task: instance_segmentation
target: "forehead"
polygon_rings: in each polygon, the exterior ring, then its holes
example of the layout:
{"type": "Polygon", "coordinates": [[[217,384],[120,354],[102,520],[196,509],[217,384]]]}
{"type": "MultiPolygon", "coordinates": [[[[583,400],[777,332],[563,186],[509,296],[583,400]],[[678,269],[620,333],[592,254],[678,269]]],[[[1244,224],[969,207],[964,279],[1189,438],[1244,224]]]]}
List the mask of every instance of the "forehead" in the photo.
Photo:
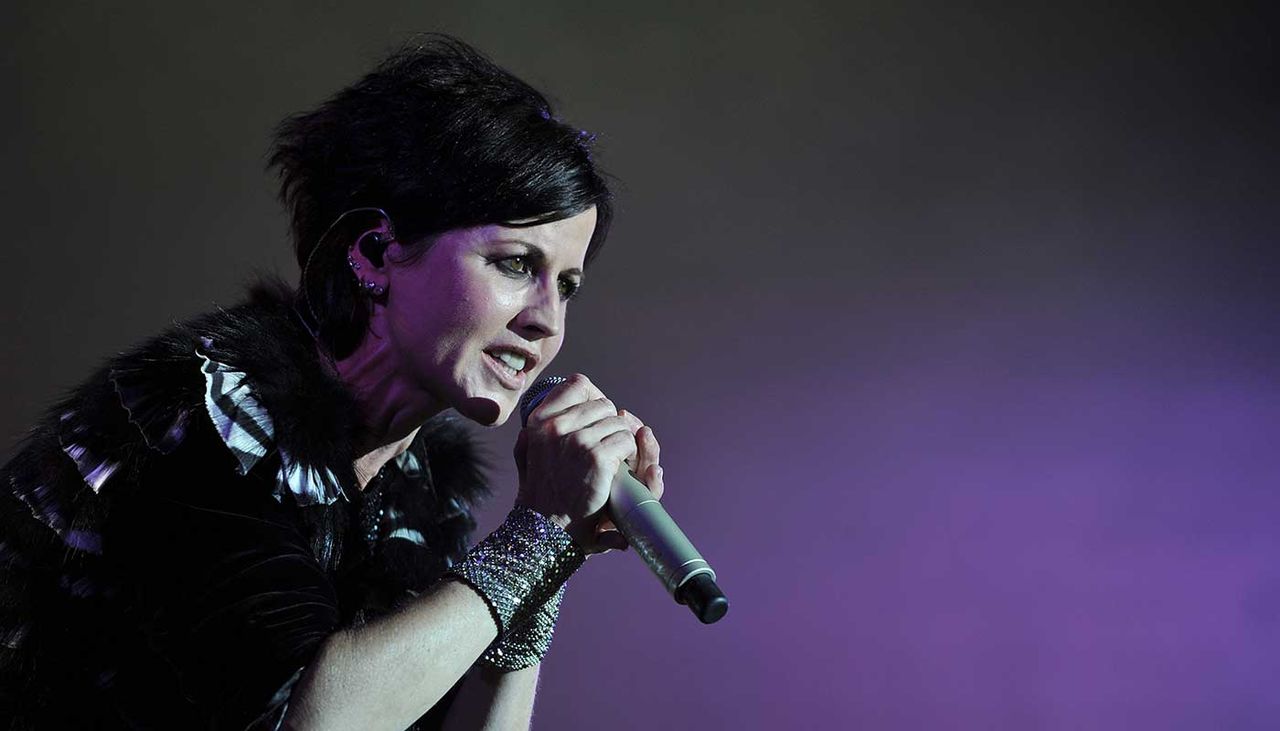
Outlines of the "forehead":
{"type": "Polygon", "coordinates": [[[586,211],[565,219],[528,226],[492,225],[478,227],[473,230],[474,236],[472,240],[480,244],[521,243],[537,246],[548,259],[564,265],[581,267],[596,225],[596,209],[592,207],[586,211]]]}

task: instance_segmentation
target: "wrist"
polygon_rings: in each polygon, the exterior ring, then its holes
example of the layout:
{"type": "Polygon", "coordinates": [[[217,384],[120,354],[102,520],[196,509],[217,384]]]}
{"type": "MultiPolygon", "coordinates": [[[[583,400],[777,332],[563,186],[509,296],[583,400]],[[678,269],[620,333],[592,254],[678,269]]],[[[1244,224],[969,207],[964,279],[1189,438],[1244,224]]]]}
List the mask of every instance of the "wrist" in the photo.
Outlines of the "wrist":
{"type": "Polygon", "coordinates": [[[527,507],[516,506],[497,529],[473,548],[464,560],[450,568],[446,575],[468,585],[478,593],[488,606],[500,640],[513,628],[523,624],[551,598],[558,595],[567,579],[585,561],[585,555],[577,542],[559,525],[540,513],[527,507]]]}
{"type": "Polygon", "coordinates": [[[552,640],[563,596],[567,585],[563,586],[522,624],[516,626],[503,637],[495,640],[479,659],[478,664],[483,668],[505,673],[521,670],[539,664],[546,655],[552,640]]]}
{"type": "Polygon", "coordinates": [[[581,520],[574,521],[568,514],[546,512],[533,507],[518,497],[513,507],[526,509],[535,512],[561,529],[573,539],[581,549],[585,550],[590,544],[590,540],[594,533],[594,525],[586,525],[587,521],[581,520]]]}

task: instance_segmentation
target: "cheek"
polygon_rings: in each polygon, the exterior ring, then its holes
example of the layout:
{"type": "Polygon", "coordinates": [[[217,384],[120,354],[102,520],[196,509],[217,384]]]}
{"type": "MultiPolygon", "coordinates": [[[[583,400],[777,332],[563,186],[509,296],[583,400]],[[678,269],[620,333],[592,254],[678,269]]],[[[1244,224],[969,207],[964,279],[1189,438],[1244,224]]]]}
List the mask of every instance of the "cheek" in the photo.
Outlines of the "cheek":
{"type": "Polygon", "coordinates": [[[410,292],[403,285],[394,304],[388,308],[389,327],[392,331],[391,337],[403,355],[412,361],[414,370],[432,370],[447,358],[447,353],[458,345],[459,335],[467,329],[468,305],[462,298],[466,295],[457,289],[456,283],[442,278],[413,283],[410,292]]]}
{"type": "Polygon", "coordinates": [[[521,306],[520,295],[511,288],[494,287],[482,280],[473,281],[466,283],[455,292],[455,299],[449,304],[450,318],[461,328],[465,328],[478,337],[489,339],[494,337],[496,333],[506,328],[521,306]]]}
{"type": "Polygon", "coordinates": [[[502,334],[521,306],[520,294],[511,287],[494,286],[482,277],[458,277],[435,291],[426,305],[436,323],[434,335],[438,340],[437,347],[442,350],[473,349],[477,346],[482,347],[502,338],[502,334]]]}
{"type": "Polygon", "coordinates": [[[563,322],[561,325],[561,334],[555,336],[549,339],[543,347],[544,360],[539,365],[538,369],[540,373],[545,372],[558,354],[564,342],[563,322]]]}

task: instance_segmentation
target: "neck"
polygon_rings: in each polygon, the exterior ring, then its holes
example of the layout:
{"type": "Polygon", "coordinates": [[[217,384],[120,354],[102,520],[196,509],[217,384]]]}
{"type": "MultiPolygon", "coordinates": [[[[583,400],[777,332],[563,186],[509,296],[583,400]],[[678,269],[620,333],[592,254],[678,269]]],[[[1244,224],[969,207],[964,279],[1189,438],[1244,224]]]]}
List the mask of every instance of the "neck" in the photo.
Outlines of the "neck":
{"type": "Polygon", "coordinates": [[[340,360],[333,361],[339,377],[348,387],[356,400],[362,427],[360,440],[356,445],[355,471],[362,491],[387,461],[403,453],[413,440],[422,424],[444,409],[438,400],[402,377],[404,370],[398,367],[399,359],[388,343],[371,328],[354,351],[340,360]]]}
{"type": "Polygon", "coordinates": [[[356,460],[354,467],[359,489],[363,491],[387,462],[406,451],[418,432],[420,427],[415,429],[405,437],[396,442],[379,446],[364,454],[356,460]]]}

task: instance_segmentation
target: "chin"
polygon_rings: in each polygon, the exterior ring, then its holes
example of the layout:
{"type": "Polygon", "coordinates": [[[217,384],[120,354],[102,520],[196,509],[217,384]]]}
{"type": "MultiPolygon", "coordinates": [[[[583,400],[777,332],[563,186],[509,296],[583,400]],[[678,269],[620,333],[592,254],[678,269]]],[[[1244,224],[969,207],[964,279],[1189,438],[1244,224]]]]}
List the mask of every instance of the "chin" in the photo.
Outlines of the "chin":
{"type": "Polygon", "coordinates": [[[501,426],[509,420],[515,410],[515,403],[486,396],[466,397],[454,407],[457,412],[464,417],[481,425],[494,427],[501,426]]]}

